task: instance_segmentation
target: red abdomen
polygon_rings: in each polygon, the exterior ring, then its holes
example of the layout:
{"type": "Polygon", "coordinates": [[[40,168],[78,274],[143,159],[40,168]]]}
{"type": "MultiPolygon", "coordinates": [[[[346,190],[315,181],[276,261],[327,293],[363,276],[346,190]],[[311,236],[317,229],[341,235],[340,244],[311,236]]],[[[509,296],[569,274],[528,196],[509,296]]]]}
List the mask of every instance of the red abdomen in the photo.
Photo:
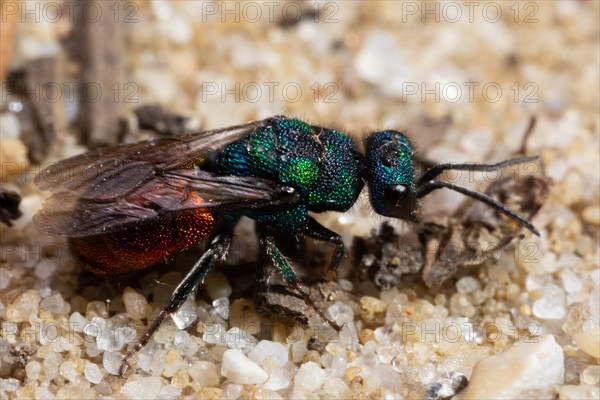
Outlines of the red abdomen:
{"type": "Polygon", "coordinates": [[[123,273],[138,269],[146,268],[169,259],[179,252],[185,250],[208,236],[213,230],[215,222],[213,214],[204,212],[201,213],[169,217],[147,223],[139,223],[127,231],[70,239],[70,245],[73,252],[86,269],[100,275],[106,275],[123,273]]]}

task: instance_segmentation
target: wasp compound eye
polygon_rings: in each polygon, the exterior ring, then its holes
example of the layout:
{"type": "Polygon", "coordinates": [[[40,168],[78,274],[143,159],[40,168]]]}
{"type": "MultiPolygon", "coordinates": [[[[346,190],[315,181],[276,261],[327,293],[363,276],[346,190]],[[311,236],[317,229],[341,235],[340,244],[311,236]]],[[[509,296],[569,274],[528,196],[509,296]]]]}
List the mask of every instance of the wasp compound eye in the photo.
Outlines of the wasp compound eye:
{"type": "Polygon", "coordinates": [[[416,194],[409,185],[401,185],[390,186],[385,189],[384,196],[384,202],[387,213],[389,217],[411,220],[416,220],[416,215],[415,211],[417,204],[417,199],[416,194]]]}

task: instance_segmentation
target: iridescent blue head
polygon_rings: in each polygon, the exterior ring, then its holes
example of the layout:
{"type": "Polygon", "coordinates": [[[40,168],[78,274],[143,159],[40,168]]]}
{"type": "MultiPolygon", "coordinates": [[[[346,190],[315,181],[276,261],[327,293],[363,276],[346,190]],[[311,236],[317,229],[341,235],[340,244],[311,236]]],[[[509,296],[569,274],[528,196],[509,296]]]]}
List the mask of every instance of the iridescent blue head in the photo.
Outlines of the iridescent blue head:
{"type": "Polygon", "coordinates": [[[373,209],[380,215],[402,219],[416,220],[416,214],[417,200],[413,161],[414,150],[410,142],[402,133],[392,130],[376,132],[367,137],[365,144],[367,168],[365,172],[370,194],[370,199],[373,209]]]}

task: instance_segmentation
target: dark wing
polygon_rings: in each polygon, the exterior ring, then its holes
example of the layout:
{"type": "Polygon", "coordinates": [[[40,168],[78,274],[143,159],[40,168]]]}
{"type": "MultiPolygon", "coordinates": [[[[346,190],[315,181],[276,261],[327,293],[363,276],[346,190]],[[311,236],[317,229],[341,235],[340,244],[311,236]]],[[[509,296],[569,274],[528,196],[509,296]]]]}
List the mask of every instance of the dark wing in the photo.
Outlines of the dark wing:
{"type": "Polygon", "coordinates": [[[77,197],[100,200],[111,200],[121,196],[163,172],[188,167],[196,162],[209,152],[223,147],[249,135],[259,128],[268,126],[273,122],[273,118],[227,128],[175,137],[171,137],[120,145],[88,152],[59,162],[43,169],[36,178],[36,183],[41,190],[49,190],[55,193],[68,192],[77,197]]]}
{"type": "Polygon", "coordinates": [[[220,176],[196,169],[182,169],[168,172],[155,176],[124,195],[110,200],[79,197],[70,192],[64,191],[52,195],[45,203],[43,209],[34,216],[33,221],[41,231],[54,236],[81,237],[128,230],[132,223],[156,220],[170,215],[205,212],[218,213],[237,208],[255,208],[274,207],[292,203],[298,200],[298,193],[292,188],[272,181],[250,177],[220,176]]]}

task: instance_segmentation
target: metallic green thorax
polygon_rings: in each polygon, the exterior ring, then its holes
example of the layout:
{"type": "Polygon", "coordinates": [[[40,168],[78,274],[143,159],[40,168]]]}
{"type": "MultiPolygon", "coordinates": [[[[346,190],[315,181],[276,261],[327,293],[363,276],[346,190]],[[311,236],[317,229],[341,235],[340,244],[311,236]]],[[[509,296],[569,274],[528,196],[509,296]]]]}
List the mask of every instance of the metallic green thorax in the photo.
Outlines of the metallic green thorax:
{"type": "Polygon", "coordinates": [[[330,129],[310,125],[296,118],[276,117],[271,125],[258,130],[247,137],[225,147],[218,158],[218,172],[224,175],[253,176],[272,180],[293,186],[302,194],[303,201],[288,209],[267,212],[263,211],[246,210],[241,213],[261,222],[289,233],[298,233],[306,224],[309,211],[317,212],[326,211],[347,211],[356,200],[363,186],[361,156],[352,140],[340,132],[330,129]]]}

